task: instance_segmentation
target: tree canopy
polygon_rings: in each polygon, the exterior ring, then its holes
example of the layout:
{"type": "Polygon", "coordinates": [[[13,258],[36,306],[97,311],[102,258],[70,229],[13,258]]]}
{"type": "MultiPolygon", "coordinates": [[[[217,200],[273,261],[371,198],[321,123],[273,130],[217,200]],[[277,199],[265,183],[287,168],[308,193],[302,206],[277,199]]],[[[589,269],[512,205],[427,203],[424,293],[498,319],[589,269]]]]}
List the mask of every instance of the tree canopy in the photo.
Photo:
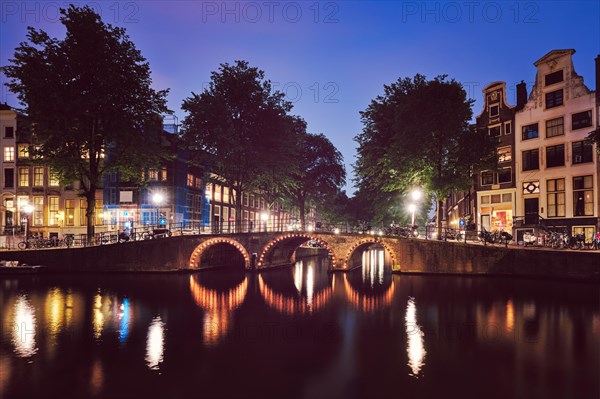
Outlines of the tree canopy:
{"type": "Polygon", "coordinates": [[[79,181],[82,193],[88,201],[87,214],[88,236],[94,234],[95,192],[101,185],[101,178],[106,171],[118,171],[129,177],[140,176],[143,168],[158,161],[164,155],[160,142],[162,127],[162,114],[168,111],[166,105],[167,91],[152,90],[149,65],[123,29],[103,23],[99,15],[89,7],[71,7],[61,10],[61,23],[67,28],[64,39],[51,38],[46,32],[28,27],[27,42],[20,43],[10,64],[2,69],[9,79],[8,87],[14,92],[25,107],[26,120],[36,146],[34,152],[65,182],[79,181]],[[110,154],[110,163],[104,156],[110,154]]]}
{"type": "Polygon", "coordinates": [[[290,203],[299,208],[301,227],[305,228],[305,215],[306,207],[310,204],[317,206],[333,206],[337,197],[340,193],[341,188],[345,183],[345,170],[341,153],[336,148],[327,137],[322,134],[304,133],[299,140],[297,154],[289,161],[295,163],[295,167],[287,180],[283,183],[282,189],[290,203]]]}
{"type": "Polygon", "coordinates": [[[291,102],[284,100],[284,94],[273,89],[270,81],[266,79],[263,71],[249,65],[247,61],[237,61],[232,65],[225,63],[221,64],[218,70],[211,73],[211,80],[207,88],[200,94],[192,93],[192,96],[184,100],[182,108],[188,113],[183,122],[182,136],[198,161],[231,187],[236,211],[236,226],[241,227],[242,194],[265,184],[265,177],[278,178],[287,167],[287,159],[294,147],[297,120],[287,114],[292,108],[291,102]]]}
{"type": "Polygon", "coordinates": [[[355,165],[356,181],[360,191],[380,197],[378,201],[386,205],[389,201],[389,193],[403,194],[417,185],[433,195],[438,199],[438,223],[441,223],[441,203],[452,190],[466,189],[471,185],[473,172],[484,166],[494,165],[496,159],[494,142],[492,138],[469,127],[469,122],[472,116],[472,100],[467,99],[466,93],[460,83],[442,76],[429,80],[418,74],[413,78],[404,78],[384,87],[384,94],[371,101],[367,109],[360,114],[364,129],[355,139],[358,144],[358,158],[355,165]]]}

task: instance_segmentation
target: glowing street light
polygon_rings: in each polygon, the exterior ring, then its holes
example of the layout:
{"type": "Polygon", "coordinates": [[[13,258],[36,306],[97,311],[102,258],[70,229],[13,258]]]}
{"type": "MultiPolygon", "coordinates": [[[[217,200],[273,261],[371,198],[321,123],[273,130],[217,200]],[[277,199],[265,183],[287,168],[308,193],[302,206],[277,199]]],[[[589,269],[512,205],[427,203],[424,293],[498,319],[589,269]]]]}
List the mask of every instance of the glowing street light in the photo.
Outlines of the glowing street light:
{"type": "Polygon", "coordinates": [[[28,241],[29,235],[28,237],[29,219],[31,214],[34,210],[34,208],[31,204],[27,204],[22,207],[23,211],[26,215],[25,222],[25,240],[28,241]]]}
{"type": "Polygon", "coordinates": [[[156,207],[157,225],[158,227],[159,223],[159,216],[160,216],[159,212],[159,208],[162,203],[164,200],[164,196],[159,192],[158,192],[153,195],[152,200],[156,207]]]}
{"type": "Polygon", "coordinates": [[[409,203],[408,209],[411,213],[412,214],[411,221],[411,225],[414,226],[415,222],[415,212],[417,208],[416,204],[412,203],[410,205],[409,203]]]}
{"type": "Polygon", "coordinates": [[[262,220],[264,225],[264,230],[266,233],[267,229],[267,223],[269,218],[269,214],[266,212],[262,212],[261,217],[262,220]]]}
{"type": "Polygon", "coordinates": [[[422,197],[422,193],[419,189],[415,189],[411,192],[411,196],[414,201],[418,201],[422,197]]]}

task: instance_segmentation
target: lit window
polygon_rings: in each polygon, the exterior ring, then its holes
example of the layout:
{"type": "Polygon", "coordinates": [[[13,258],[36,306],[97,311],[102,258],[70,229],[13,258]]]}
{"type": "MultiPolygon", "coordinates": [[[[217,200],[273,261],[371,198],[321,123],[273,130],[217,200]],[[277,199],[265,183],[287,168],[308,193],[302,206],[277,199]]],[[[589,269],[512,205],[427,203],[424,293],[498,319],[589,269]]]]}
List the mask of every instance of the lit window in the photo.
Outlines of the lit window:
{"type": "Polygon", "coordinates": [[[19,176],[18,177],[19,186],[22,187],[28,187],[29,185],[30,176],[29,171],[30,171],[28,167],[23,167],[25,168],[19,168],[18,171],[19,176]]]}
{"type": "Polygon", "coordinates": [[[33,200],[34,211],[33,224],[36,226],[42,226],[43,224],[43,214],[44,198],[42,197],[34,197],[33,200]]]}
{"type": "Polygon", "coordinates": [[[509,146],[503,147],[498,148],[498,162],[510,162],[512,158],[511,149],[510,145],[509,146]]]}
{"type": "Polygon", "coordinates": [[[87,200],[83,199],[81,200],[80,201],[80,225],[83,226],[87,226],[87,214],[86,216],[87,210],[87,200]]]}
{"type": "Polygon", "coordinates": [[[593,205],[593,176],[589,176],[573,177],[573,208],[574,216],[591,216],[594,214],[593,205]]]}
{"type": "Polygon", "coordinates": [[[59,177],[57,173],[51,170],[49,172],[49,186],[59,186],[60,182],[59,177]]]}
{"type": "Polygon", "coordinates": [[[60,221],[59,208],[59,197],[49,197],[48,199],[49,225],[58,225],[59,219],[60,221]]]}
{"type": "Polygon", "coordinates": [[[187,186],[189,187],[193,187],[194,185],[194,176],[192,174],[188,173],[187,176],[187,186]]]}
{"type": "Polygon", "coordinates": [[[150,170],[149,168],[148,175],[149,177],[147,178],[151,181],[157,181],[158,179],[158,170],[153,168],[151,168],[150,170]]]}
{"type": "Polygon", "coordinates": [[[21,158],[29,158],[29,145],[25,144],[19,144],[18,147],[18,157],[21,158]]]}
{"type": "Polygon", "coordinates": [[[15,158],[15,150],[13,146],[5,146],[4,149],[4,162],[13,162],[15,158]]]}
{"type": "Polygon", "coordinates": [[[33,185],[35,187],[39,187],[43,186],[44,180],[44,168],[42,167],[34,167],[34,173],[33,178],[34,176],[33,185]]]}
{"type": "Polygon", "coordinates": [[[65,199],[65,225],[68,226],[73,226],[74,224],[74,200],[67,199],[66,201],[65,199]]]}
{"type": "Polygon", "coordinates": [[[166,167],[162,167],[161,172],[161,181],[167,181],[168,177],[167,169],[166,167]]]}

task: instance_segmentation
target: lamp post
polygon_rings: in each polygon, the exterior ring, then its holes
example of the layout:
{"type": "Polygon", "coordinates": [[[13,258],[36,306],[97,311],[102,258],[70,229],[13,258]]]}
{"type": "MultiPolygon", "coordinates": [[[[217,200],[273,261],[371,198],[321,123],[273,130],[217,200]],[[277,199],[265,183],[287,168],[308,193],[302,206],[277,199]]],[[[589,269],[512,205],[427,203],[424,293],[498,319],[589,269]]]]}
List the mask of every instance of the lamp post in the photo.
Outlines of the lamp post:
{"type": "Polygon", "coordinates": [[[28,204],[22,208],[25,214],[26,214],[25,223],[25,240],[28,241],[29,219],[31,213],[33,212],[34,208],[32,205],[28,204]]]}
{"type": "Polygon", "coordinates": [[[409,203],[408,209],[411,213],[412,214],[411,219],[411,226],[414,226],[415,222],[415,212],[417,208],[416,204],[412,203],[410,205],[409,203]]]}
{"type": "Polygon", "coordinates": [[[264,230],[266,233],[267,229],[267,222],[269,218],[269,214],[266,212],[262,212],[261,217],[262,220],[264,225],[264,230]]]}
{"type": "Polygon", "coordinates": [[[414,189],[411,193],[411,196],[414,201],[418,201],[422,196],[422,192],[418,189],[414,189]]]}
{"type": "Polygon", "coordinates": [[[159,208],[162,203],[164,200],[164,196],[160,193],[155,193],[152,198],[154,205],[155,203],[156,209],[156,213],[157,219],[156,221],[157,227],[158,229],[159,221],[159,208]]]}

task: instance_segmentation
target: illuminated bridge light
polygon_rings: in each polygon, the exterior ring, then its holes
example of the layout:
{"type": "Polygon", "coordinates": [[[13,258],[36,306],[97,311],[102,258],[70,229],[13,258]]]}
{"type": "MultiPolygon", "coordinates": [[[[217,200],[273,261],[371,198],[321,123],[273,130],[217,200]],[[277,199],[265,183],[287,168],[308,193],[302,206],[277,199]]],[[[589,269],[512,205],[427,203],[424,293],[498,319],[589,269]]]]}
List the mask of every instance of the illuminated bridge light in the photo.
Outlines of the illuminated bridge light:
{"type": "Polygon", "coordinates": [[[348,281],[347,276],[344,275],[344,285],[347,297],[351,304],[358,309],[370,312],[372,312],[384,306],[388,306],[391,304],[395,290],[395,282],[392,280],[391,284],[384,293],[374,295],[370,295],[354,290],[348,281]]]}

